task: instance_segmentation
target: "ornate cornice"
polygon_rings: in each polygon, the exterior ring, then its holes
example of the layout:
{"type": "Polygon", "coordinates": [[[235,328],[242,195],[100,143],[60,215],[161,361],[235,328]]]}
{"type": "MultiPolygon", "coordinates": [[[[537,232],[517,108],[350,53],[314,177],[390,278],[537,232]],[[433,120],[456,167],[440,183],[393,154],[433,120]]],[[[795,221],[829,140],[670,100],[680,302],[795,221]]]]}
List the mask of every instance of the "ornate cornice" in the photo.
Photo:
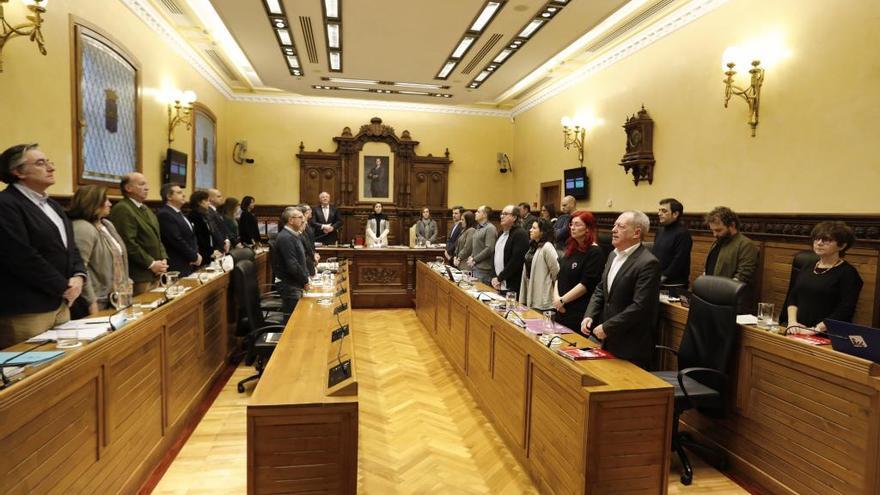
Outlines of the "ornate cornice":
{"type": "Polygon", "coordinates": [[[393,110],[473,116],[481,116],[507,118],[511,115],[510,111],[504,110],[484,109],[469,107],[459,107],[443,105],[400,102],[385,102],[379,101],[295,95],[270,95],[234,94],[228,99],[238,102],[266,103],[300,105],[326,106],[363,109],[384,110],[393,110]]]}
{"type": "Polygon", "coordinates": [[[233,95],[231,88],[216,73],[175,30],[147,0],[121,0],[136,16],[164,40],[188,62],[191,66],[226,98],[231,99],[233,95]]]}
{"type": "Polygon", "coordinates": [[[512,118],[555,96],[591,76],[609,67],[619,61],[645,48],[696,20],[727,2],[727,0],[693,0],[634,35],[624,39],[624,41],[566,77],[552,84],[515,107],[511,112],[512,118]]]}

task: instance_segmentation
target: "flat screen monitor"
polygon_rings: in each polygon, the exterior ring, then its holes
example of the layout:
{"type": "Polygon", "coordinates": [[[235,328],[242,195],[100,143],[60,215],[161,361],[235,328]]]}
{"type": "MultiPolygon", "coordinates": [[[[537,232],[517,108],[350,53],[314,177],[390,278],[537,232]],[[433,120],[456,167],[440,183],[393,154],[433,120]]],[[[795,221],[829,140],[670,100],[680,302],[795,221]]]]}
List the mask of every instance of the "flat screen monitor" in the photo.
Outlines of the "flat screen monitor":
{"type": "Polygon", "coordinates": [[[577,199],[588,199],[589,193],[589,179],[587,175],[587,169],[583,167],[564,170],[564,193],[566,196],[570,195],[577,199]]]}
{"type": "Polygon", "coordinates": [[[187,183],[187,165],[188,158],[187,154],[170,148],[169,147],[164,165],[164,183],[174,183],[178,184],[182,187],[186,187],[187,183]]]}

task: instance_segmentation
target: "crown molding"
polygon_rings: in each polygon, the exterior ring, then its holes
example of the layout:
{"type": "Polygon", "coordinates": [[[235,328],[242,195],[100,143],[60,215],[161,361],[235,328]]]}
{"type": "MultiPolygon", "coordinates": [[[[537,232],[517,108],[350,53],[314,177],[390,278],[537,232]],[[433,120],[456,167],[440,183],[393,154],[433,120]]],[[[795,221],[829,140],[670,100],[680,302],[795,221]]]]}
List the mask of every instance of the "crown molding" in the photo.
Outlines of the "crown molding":
{"type": "Polygon", "coordinates": [[[319,97],[296,95],[261,95],[236,93],[229,99],[236,102],[266,103],[281,104],[323,106],[379,110],[394,110],[474,116],[482,116],[504,118],[510,118],[510,111],[506,110],[482,109],[478,108],[404,102],[388,102],[358,99],[319,97]]]}
{"type": "Polygon", "coordinates": [[[729,0],[693,0],[634,35],[626,38],[612,49],[604,53],[596,59],[529,98],[512,109],[510,116],[514,117],[530,109],[581,82],[587,78],[638,52],[696,20],[727,2],[729,0]]]}
{"type": "Polygon", "coordinates": [[[128,8],[143,22],[170,45],[176,51],[207,81],[219,91],[225,98],[230,99],[234,94],[231,88],[218,75],[177,32],[147,0],[119,0],[128,8]]]}

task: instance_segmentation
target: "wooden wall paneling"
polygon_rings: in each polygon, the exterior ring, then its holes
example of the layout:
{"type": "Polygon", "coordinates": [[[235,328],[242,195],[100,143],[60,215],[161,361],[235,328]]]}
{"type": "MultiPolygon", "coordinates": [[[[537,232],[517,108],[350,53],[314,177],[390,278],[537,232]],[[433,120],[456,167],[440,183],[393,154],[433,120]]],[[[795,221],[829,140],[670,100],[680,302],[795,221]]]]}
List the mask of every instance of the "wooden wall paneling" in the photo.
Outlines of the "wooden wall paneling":
{"type": "Polygon", "coordinates": [[[199,354],[198,350],[201,338],[199,333],[200,312],[198,307],[191,309],[169,321],[165,328],[166,351],[167,359],[166,363],[167,401],[166,426],[171,427],[183,416],[189,405],[195,398],[201,373],[199,367],[199,354]]]}
{"type": "Polygon", "coordinates": [[[520,449],[525,449],[526,410],[528,371],[528,353],[501,332],[494,331],[492,346],[492,377],[494,384],[491,390],[496,396],[487,403],[498,421],[520,449]]]}
{"type": "MultiPolygon", "coordinates": [[[[319,204],[318,197],[320,193],[326,191],[331,195],[331,202],[339,205],[340,191],[340,173],[341,165],[339,156],[334,153],[310,153],[301,151],[297,156],[300,161],[300,201],[313,205],[319,204]]],[[[280,215],[281,208],[276,215],[280,215]]]]}
{"type": "Polygon", "coordinates": [[[671,424],[673,417],[671,404],[662,393],[652,397],[641,394],[628,399],[623,393],[613,396],[601,396],[591,397],[590,407],[592,420],[589,427],[590,444],[587,493],[642,493],[647,495],[661,492],[668,484],[669,469],[665,467],[664,458],[671,442],[669,430],[664,430],[664,425],[671,424]]]}
{"type": "MultiPolygon", "coordinates": [[[[467,364],[468,378],[473,384],[473,388],[480,395],[485,391],[491,389],[491,350],[492,328],[482,317],[474,312],[468,312],[468,339],[467,364]]],[[[484,402],[490,398],[483,397],[484,402]]]]}
{"type": "Polygon", "coordinates": [[[227,300],[225,292],[216,292],[206,297],[202,305],[201,318],[203,322],[202,341],[202,351],[199,357],[202,377],[201,382],[204,383],[213,374],[220,371],[225,364],[227,346],[226,342],[230,339],[227,333],[227,322],[222,316],[226,314],[227,300]]]}
{"type": "Polygon", "coordinates": [[[0,492],[10,494],[48,493],[58,487],[63,491],[74,483],[77,475],[98,463],[99,441],[99,376],[96,368],[84,374],[68,374],[67,380],[60,378],[24,394],[15,409],[5,408],[0,412],[0,445],[3,445],[4,455],[0,457],[0,468],[4,474],[0,479],[0,492]]]}
{"type": "Polygon", "coordinates": [[[552,369],[543,366],[532,364],[530,368],[530,380],[531,386],[529,404],[529,444],[528,456],[532,469],[558,493],[583,493],[586,485],[586,476],[583,468],[586,454],[583,442],[586,434],[585,427],[585,420],[588,416],[585,398],[571,393],[570,388],[558,379],[552,369]]]}

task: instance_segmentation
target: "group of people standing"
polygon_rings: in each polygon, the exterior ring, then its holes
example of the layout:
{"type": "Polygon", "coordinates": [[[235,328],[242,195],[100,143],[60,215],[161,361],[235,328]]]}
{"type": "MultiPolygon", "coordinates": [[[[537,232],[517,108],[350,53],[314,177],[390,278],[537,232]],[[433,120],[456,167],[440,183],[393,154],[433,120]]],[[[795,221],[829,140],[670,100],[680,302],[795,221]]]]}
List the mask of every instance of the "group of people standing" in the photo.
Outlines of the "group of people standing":
{"type": "Polygon", "coordinates": [[[241,206],[235,198],[224,198],[218,190],[197,191],[190,197],[188,214],[181,211],[187,203],[183,189],[175,184],[164,184],[160,190],[163,204],[155,214],[146,204],[149,186],[146,176],[137,172],[124,175],[118,184],[123,198],[111,207],[106,186],[86,185],[77,188],[66,211],[45,192],[55,181],[55,164],[34,144],[21,144],[9,148],[0,155],[0,179],[9,185],[0,195],[0,233],[5,240],[0,251],[4,281],[0,288],[0,348],[25,340],[71,318],[84,316],[109,308],[112,292],[130,292],[136,295],[157,287],[160,275],[173,270],[185,276],[240,244],[253,245],[259,242],[260,233],[253,213],[254,197],[246,196],[241,206]]]}
{"type": "MultiPolygon", "coordinates": [[[[557,322],[581,333],[596,336],[611,353],[645,368],[651,366],[661,287],[687,289],[690,277],[693,239],[682,219],[683,205],[674,198],[661,199],[658,208],[660,229],[652,243],[644,242],[651,226],[648,216],[640,211],[624,211],[611,228],[611,252],[606,256],[599,244],[596,218],[588,211],[575,209],[575,198],[567,197],[562,201],[562,213],[554,219],[552,205],[543,205],[539,217],[532,216],[528,204],[504,206],[500,214],[500,231],[488,220],[493,210],[484,204],[472,212],[458,206],[453,208],[453,227],[447,243],[446,256],[450,263],[473,274],[477,279],[502,291],[518,291],[519,302],[540,311],[553,311],[557,322]]],[[[786,308],[789,324],[808,334],[824,330],[823,318],[852,321],[862,282],[856,269],[842,258],[855,239],[852,230],[842,222],[821,222],[812,230],[813,248],[819,259],[811,269],[802,271],[794,282],[789,304],[786,308]]],[[[715,239],[708,252],[704,273],[739,280],[748,286],[739,312],[754,313],[753,291],[759,258],[758,246],[742,233],[739,218],[731,209],[723,206],[712,209],[704,219],[715,239]]]]}

